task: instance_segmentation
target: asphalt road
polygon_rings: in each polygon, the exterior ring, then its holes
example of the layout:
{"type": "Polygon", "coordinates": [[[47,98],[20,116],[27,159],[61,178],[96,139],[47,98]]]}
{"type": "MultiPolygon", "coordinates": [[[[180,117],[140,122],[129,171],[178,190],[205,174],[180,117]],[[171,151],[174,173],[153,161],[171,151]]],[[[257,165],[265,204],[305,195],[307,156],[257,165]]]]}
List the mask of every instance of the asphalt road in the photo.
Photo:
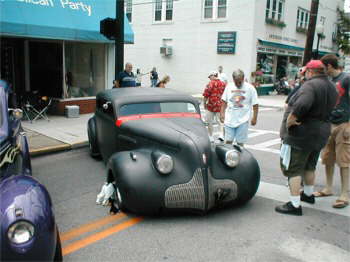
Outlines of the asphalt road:
{"type": "MultiPolygon", "coordinates": [[[[32,163],[34,176],[47,186],[53,201],[57,221],[63,242],[64,261],[309,261],[350,261],[350,219],[349,210],[343,210],[341,215],[331,208],[327,209],[317,202],[316,206],[304,205],[304,216],[298,217],[281,215],[274,212],[275,205],[280,203],[281,197],[288,197],[285,178],[281,174],[278,163],[278,154],[277,133],[282,115],[281,111],[275,109],[262,111],[259,116],[258,125],[250,131],[250,138],[247,146],[259,161],[262,175],[262,182],[257,195],[249,203],[242,207],[215,211],[203,216],[140,217],[130,214],[121,213],[113,217],[108,214],[109,208],[95,204],[96,196],[105,180],[105,168],[103,162],[90,158],[87,148],[33,158],[32,163]]],[[[324,183],[323,167],[319,164],[317,183],[320,187],[324,183]]],[[[339,191],[339,177],[335,174],[335,193],[339,191]]]]}

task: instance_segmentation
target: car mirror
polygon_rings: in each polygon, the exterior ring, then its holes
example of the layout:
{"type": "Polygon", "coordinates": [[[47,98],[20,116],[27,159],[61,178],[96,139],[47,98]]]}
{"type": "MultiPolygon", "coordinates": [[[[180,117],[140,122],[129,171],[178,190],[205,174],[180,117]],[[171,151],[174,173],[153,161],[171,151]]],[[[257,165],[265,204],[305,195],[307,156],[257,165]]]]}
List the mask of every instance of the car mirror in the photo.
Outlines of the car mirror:
{"type": "Polygon", "coordinates": [[[12,116],[17,120],[21,120],[23,116],[23,111],[20,109],[9,109],[8,111],[10,112],[8,113],[12,115],[10,116],[12,116]]]}

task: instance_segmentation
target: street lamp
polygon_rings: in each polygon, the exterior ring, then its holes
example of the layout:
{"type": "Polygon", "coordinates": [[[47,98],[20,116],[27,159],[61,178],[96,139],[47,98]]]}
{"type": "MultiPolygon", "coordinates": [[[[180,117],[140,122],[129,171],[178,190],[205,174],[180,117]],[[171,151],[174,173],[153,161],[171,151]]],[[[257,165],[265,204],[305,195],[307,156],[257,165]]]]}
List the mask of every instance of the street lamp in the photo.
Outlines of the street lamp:
{"type": "Polygon", "coordinates": [[[316,53],[314,59],[318,59],[319,55],[319,45],[320,39],[323,35],[324,31],[324,26],[322,24],[318,24],[316,27],[317,39],[317,44],[316,53]]]}

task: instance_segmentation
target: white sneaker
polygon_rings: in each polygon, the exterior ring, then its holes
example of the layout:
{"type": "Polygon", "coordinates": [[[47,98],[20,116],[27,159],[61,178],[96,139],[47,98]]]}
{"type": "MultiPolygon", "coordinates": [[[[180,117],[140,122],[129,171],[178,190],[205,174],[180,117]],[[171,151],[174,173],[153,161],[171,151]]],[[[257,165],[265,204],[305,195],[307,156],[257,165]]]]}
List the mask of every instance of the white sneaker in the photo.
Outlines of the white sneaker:
{"type": "Polygon", "coordinates": [[[106,186],[107,186],[107,183],[103,183],[105,184],[103,185],[100,192],[97,196],[96,200],[96,204],[102,204],[102,203],[104,199],[106,186]]]}
{"type": "Polygon", "coordinates": [[[110,184],[107,184],[104,192],[105,192],[102,204],[103,205],[105,206],[108,205],[108,201],[110,197],[114,194],[115,189],[112,183],[108,183],[110,184]]]}

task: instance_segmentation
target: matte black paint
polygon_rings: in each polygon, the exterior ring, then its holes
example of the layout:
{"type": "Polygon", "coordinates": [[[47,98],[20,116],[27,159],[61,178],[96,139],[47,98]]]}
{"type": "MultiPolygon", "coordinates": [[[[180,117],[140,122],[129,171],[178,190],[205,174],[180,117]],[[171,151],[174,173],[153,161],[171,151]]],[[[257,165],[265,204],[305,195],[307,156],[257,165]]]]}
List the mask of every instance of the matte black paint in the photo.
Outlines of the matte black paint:
{"type": "MultiPolygon", "coordinates": [[[[165,207],[164,195],[166,190],[171,186],[187,183],[193,178],[194,173],[198,168],[202,169],[205,197],[205,210],[196,210],[202,212],[208,211],[209,187],[208,173],[209,169],[215,179],[230,179],[238,185],[238,195],[236,199],[228,204],[243,203],[251,199],[256,193],[260,179],[260,172],[258,164],[252,155],[246,149],[241,149],[241,160],[239,165],[234,168],[227,167],[215,152],[215,148],[210,143],[206,128],[201,119],[191,118],[158,118],[142,119],[127,121],[117,128],[116,123],[120,106],[130,103],[173,101],[189,102],[194,104],[196,111],[200,113],[198,102],[192,97],[173,90],[152,88],[126,88],[103,91],[97,95],[97,107],[95,115],[96,121],[96,130],[91,130],[90,134],[97,134],[97,144],[103,159],[107,166],[107,181],[115,181],[121,195],[125,208],[132,212],[144,214],[153,214],[161,212],[172,211],[165,207]],[[171,156],[174,161],[174,170],[169,174],[164,175],[157,171],[153,164],[151,153],[156,150],[171,156]],[[109,103],[107,110],[101,105],[109,103]],[[206,162],[202,159],[204,154],[206,162]]],[[[232,146],[222,146],[222,151],[229,150],[232,146]]],[[[94,128],[92,124],[87,128],[94,128]]],[[[88,136],[92,140],[96,138],[88,136]]]]}

